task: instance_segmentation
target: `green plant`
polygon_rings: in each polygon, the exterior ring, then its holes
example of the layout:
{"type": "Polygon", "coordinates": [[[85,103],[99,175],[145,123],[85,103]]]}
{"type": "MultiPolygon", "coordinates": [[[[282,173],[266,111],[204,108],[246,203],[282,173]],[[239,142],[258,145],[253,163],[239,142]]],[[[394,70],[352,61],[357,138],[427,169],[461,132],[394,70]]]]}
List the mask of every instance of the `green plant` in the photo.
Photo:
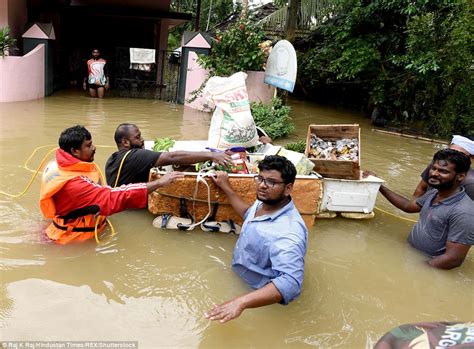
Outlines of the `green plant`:
{"type": "Polygon", "coordinates": [[[15,47],[16,39],[12,38],[10,34],[10,29],[7,25],[7,27],[0,28],[0,56],[1,56],[9,55],[10,52],[18,49],[15,47]]]}
{"type": "Polygon", "coordinates": [[[315,97],[319,97],[323,100],[359,108],[368,108],[369,114],[376,106],[389,124],[410,126],[419,121],[426,126],[424,132],[448,138],[453,132],[466,133],[472,132],[474,123],[474,111],[472,107],[472,96],[474,92],[474,72],[472,68],[474,45],[472,34],[474,27],[474,2],[465,0],[428,1],[424,0],[402,1],[384,0],[376,1],[342,0],[334,8],[333,15],[321,24],[307,43],[306,51],[298,56],[300,84],[315,97]]]}
{"type": "Polygon", "coordinates": [[[304,153],[306,148],[306,142],[305,140],[301,140],[296,142],[286,144],[284,147],[285,148],[288,150],[294,151],[300,153],[304,153]]]}
{"type": "Polygon", "coordinates": [[[294,123],[289,115],[291,107],[283,105],[283,101],[279,98],[273,98],[270,105],[266,105],[262,103],[251,103],[251,112],[257,126],[260,127],[274,140],[278,138],[284,137],[294,131],[295,127],[294,123]]]}
{"type": "Polygon", "coordinates": [[[217,32],[215,41],[212,47],[210,55],[199,55],[199,62],[206,68],[210,70],[210,76],[228,76],[240,71],[258,71],[262,70],[265,59],[264,54],[259,45],[264,39],[264,33],[261,27],[247,18],[242,18],[230,27],[224,32],[217,32]]]}

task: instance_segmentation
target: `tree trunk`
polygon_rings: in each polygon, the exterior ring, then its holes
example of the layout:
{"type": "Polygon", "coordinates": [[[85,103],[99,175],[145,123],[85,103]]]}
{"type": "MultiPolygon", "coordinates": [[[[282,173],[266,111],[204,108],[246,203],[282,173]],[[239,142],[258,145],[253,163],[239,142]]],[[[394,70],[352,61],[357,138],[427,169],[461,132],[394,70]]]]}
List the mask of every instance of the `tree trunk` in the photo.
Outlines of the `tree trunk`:
{"type": "Polygon", "coordinates": [[[247,0],[242,0],[242,7],[241,18],[245,18],[247,16],[249,1],[247,0]]]}
{"type": "Polygon", "coordinates": [[[200,24],[201,6],[201,0],[197,0],[196,21],[195,19],[195,31],[199,31],[200,29],[200,24]]]}
{"type": "Polygon", "coordinates": [[[295,38],[295,33],[297,24],[298,14],[298,10],[300,6],[300,1],[302,0],[289,0],[288,3],[287,14],[285,26],[285,37],[288,41],[293,43],[295,38]]]}

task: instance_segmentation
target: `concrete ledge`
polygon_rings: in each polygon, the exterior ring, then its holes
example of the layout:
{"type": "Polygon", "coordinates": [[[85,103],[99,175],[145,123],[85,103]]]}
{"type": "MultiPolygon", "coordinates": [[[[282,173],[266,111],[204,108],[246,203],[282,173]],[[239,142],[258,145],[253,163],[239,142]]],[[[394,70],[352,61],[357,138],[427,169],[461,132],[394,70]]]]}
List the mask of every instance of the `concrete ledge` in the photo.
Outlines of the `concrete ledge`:
{"type": "Polygon", "coordinates": [[[44,88],[45,62],[45,44],[41,44],[24,56],[6,56],[0,59],[0,102],[12,102],[33,100],[43,98],[45,94],[44,88]]]}

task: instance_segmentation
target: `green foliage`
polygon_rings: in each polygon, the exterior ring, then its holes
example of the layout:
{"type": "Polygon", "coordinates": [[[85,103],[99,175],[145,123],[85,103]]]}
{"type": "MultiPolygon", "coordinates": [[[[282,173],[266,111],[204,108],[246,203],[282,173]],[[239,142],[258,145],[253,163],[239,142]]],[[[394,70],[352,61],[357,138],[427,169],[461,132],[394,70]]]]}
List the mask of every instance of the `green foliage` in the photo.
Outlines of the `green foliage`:
{"type": "Polygon", "coordinates": [[[170,32],[168,36],[168,50],[173,50],[179,47],[180,47],[180,38],[182,34],[182,33],[175,31],[171,32],[170,32]]]}
{"type": "MultiPolygon", "coordinates": [[[[235,3],[231,0],[201,0],[200,23],[200,30],[207,30],[212,28],[226,19],[229,15],[235,11],[240,11],[240,5],[235,3]]],[[[172,0],[170,4],[171,11],[189,13],[195,17],[197,13],[197,1],[193,0],[172,0]]],[[[185,30],[195,30],[195,18],[193,18],[193,20],[177,27],[181,33],[185,30]]]]}
{"type": "Polygon", "coordinates": [[[303,85],[309,87],[315,95],[324,95],[328,90],[335,100],[351,100],[355,106],[372,108],[377,105],[387,120],[393,124],[410,124],[420,119],[426,126],[425,132],[447,137],[454,133],[474,133],[474,112],[472,98],[474,94],[473,81],[474,42],[471,37],[474,30],[474,2],[465,0],[428,1],[424,0],[402,1],[385,0],[373,1],[343,0],[334,8],[334,16],[321,25],[315,33],[307,51],[300,54],[300,74],[303,85]]]}
{"type": "Polygon", "coordinates": [[[0,28],[0,56],[4,56],[9,54],[12,50],[17,50],[16,46],[15,48],[16,39],[12,38],[10,34],[10,29],[7,25],[7,27],[4,27],[0,28]]]}
{"type": "MultiPolygon", "coordinates": [[[[234,4],[232,0],[202,0],[201,4],[200,19],[200,30],[205,31],[212,29],[218,24],[222,22],[232,13],[240,10],[240,4],[234,4]]],[[[168,49],[171,50],[175,49],[180,46],[183,33],[187,30],[191,31],[195,31],[195,18],[193,20],[174,27],[170,30],[168,38],[168,49]]],[[[170,10],[177,12],[190,13],[195,17],[197,12],[197,1],[191,0],[172,0],[170,4],[170,10]]]]}
{"type": "Polygon", "coordinates": [[[211,76],[228,76],[240,71],[261,71],[266,58],[259,45],[264,39],[264,34],[261,27],[251,21],[247,18],[242,18],[230,27],[224,32],[217,32],[216,37],[216,41],[213,45],[209,56],[203,55],[199,55],[199,62],[206,68],[210,70],[211,76]]]}
{"type": "Polygon", "coordinates": [[[295,152],[304,153],[306,148],[306,142],[305,140],[301,140],[296,142],[286,144],[284,147],[288,150],[295,151],[295,152]]]}
{"type": "Polygon", "coordinates": [[[165,151],[169,151],[169,149],[173,147],[175,143],[175,140],[168,138],[156,138],[154,142],[153,149],[154,151],[158,152],[165,151]]]}
{"type": "Polygon", "coordinates": [[[284,137],[294,131],[295,126],[289,115],[290,111],[290,107],[283,105],[281,98],[273,98],[270,106],[262,103],[251,103],[251,112],[257,126],[260,127],[274,140],[278,138],[284,137]]]}

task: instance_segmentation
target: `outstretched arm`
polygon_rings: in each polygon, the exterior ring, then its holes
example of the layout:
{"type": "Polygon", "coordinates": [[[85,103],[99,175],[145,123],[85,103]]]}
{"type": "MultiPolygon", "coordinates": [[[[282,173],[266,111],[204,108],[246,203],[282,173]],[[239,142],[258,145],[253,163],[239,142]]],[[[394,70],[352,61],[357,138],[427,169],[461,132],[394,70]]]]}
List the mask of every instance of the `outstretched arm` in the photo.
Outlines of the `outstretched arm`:
{"type": "Polygon", "coordinates": [[[402,196],[392,191],[384,186],[382,184],[379,190],[383,196],[385,196],[393,205],[407,213],[414,213],[418,212],[422,209],[416,202],[416,200],[409,200],[402,196]]]}
{"type": "Polygon", "coordinates": [[[169,184],[170,184],[177,179],[182,178],[184,178],[184,174],[181,172],[175,172],[173,171],[162,176],[158,179],[155,180],[151,182],[146,183],[146,186],[148,194],[152,192],[161,187],[163,187],[169,184]]]}
{"type": "Polygon", "coordinates": [[[173,151],[171,152],[163,152],[158,159],[155,164],[158,168],[159,166],[174,165],[184,165],[193,164],[210,160],[222,165],[230,164],[232,160],[231,156],[223,152],[200,152],[178,151],[173,151]]]}
{"type": "Polygon", "coordinates": [[[251,205],[242,200],[234,191],[231,186],[228,177],[228,173],[221,171],[217,171],[213,177],[211,177],[215,184],[223,190],[229,200],[230,203],[239,216],[244,217],[245,213],[251,205]]]}
{"type": "Polygon", "coordinates": [[[282,298],[281,294],[272,282],[271,282],[261,288],[240,296],[216,306],[203,315],[210,320],[219,320],[222,324],[236,318],[246,309],[251,308],[255,308],[280,302],[282,298]]]}
{"type": "Polygon", "coordinates": [[[427,262],[430,266],[441,269],[451,269],[460,266],[463,262],[470,248],[470,245],[466,245],[449,241],[447,241],[446,250],[444,254],[433,258],[427,262]]]}

